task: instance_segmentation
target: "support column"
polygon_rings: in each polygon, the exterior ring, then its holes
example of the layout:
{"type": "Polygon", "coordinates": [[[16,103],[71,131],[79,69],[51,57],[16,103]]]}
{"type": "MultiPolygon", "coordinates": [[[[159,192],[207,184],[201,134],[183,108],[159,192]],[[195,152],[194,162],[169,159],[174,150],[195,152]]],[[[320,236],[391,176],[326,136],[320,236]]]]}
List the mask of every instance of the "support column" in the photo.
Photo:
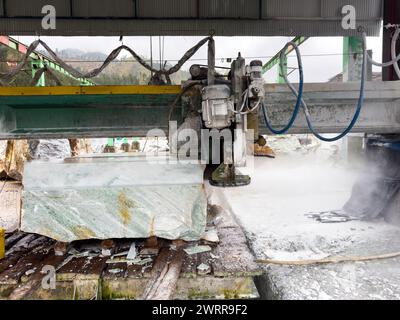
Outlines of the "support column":
{"type": "MultiPolygon", "coordinates": [[[[358,82],[361,80],[361,76],[363,63],[363,43],[361,37],[343,37],[343,82],[358,82]]],[[[358,161],[362,151],[363,141],[363,134],[352,134],[348,135],[342,139],[341,147],[343,156],[350,164],[358,161]]],[[[366,73],[366,81],[372,81],[372,64],[368,62],[366,73]]],[[[372,49],[367,52],[372,56],[372,49]]]]}
{"type": "MultiPolygon", "coordinates": [[[[383,25],[390,24],[400,24],[400,1],[396,0],[384,0],[384,20],[383,25]]],[[[387,61],[391,60],[391,43],[393,32],[392,28],[388,29],[384,28],[383,31],[383,61],[387,61]]],[[[382,73],[382,81],[394,81],[399,80],[393,67],[389,67],[387,68],[383,68],[382,73]]],[[[398,41],[397,48],[397,53],[400,53],[400,41],[398,41]]]]}
{"type": "Polygon", "coordinates": [[[357,37],[344,37],[343,40],[343,82],[359,81],[361,79],[362,61],[363,60],[362,55],[362,42],[361,38],[357,37]]]}
{"type": "MultiPolygon", "coordinates": [[[[362,50],[363,52],[362,39],[359,37],[344,37],[343,42],[343,82],[348,82],[361,80],[361,76],[363,59],[362,50]]],[[[372,81],[372,64],[368,61],[367,65],[366,78],[367,81],[372,81]]],[[[368,50],[368,53],[371,57],[373,54],[372,50],[368,50]]]]}

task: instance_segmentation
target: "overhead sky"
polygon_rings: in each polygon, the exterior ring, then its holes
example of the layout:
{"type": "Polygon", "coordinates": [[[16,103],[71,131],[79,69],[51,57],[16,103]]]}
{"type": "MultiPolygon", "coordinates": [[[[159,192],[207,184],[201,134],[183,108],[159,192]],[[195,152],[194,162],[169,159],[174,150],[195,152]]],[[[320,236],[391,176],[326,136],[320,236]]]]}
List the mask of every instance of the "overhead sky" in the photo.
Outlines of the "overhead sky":
{"type": "MultiPolygon", "coordinates": [[[[342,71],[343,37],[316,37],[308,40],[300,47],[303,58],[305,82],[324,82],[342,71]]],[[[247,63],[253,58],[258,58],[265,63],[283,47],[291,38],[285,37],[215,37],[217,58],[216,65],[228,67],[230,63],[226,62],[226,58],[235,58],[240,50],[243,57],[248,58],[247,63]]],[[[99,51],[107,54],[121,44],[118,37],[41,37],[41,39],[51,46],[53,50],[73,48],[88,52],[99,51]]],[[[164,37],[164,59],[172,63],[181,58],[185,51],[198,42],[202,37],[164,37]]],[[[124,37],[123,43],[131,48],[139,54],[146,57],[150,57],[150,37],[124,37]]],[[[376,60],[381,61],[382,43],[382,37],[368,38],[368,49],[372,49],[376,60]]],[[[207,46],[203,46],[194,56],[192,60],[184,65],[183,69],[188,70],[192,63],[206,63],[207,55],[207,46]]],[[[152,37],[153,43],[153,59],[159,60],[159,37],[152,37]]],[[[264,78],[269,82],[274,82],[277,76],[277,68],[273,68],[264,78]]],[[[27,45],[36,39],[35,37],[15,37],[27,45]]],[[[289,67],[296,67],[296,58],[292,54],[289,60],[289,67]]],[[[297,75],[293,73],[290,77],[292,81],[296,80],[297,75]]],[[[121,52],[121,56],[127,55],[121,52]]],[[[373,71],[380,71],[378,68],[373,71]]]]}

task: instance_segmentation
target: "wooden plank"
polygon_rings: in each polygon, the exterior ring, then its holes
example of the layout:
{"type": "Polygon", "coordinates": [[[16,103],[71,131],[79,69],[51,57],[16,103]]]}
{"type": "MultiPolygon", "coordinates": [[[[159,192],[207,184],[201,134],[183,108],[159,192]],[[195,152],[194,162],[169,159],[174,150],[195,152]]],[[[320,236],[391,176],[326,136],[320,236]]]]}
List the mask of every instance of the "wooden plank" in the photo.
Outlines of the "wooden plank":
{"type": "Polygon", "coordinates": [[[4,259],[0,260],[0,274],[11,267],[15,265],[22,256],[23,256],[24,252],[20,251],[22,252],[14,253],[16,254],[6,256],[4,259]]]}
{"type": "Polygon", "coordinates": [[[0,262],[0,275],[7,270],[15,267],[19,260],[26,255],[28,251],[37,251],[41,248],[45,248],[47,246],[52,245],[53,241],[44,237],[40,237],[36,235],[29,234],[25,234],[19,241],[6,252],[6,258],[0,262]]]}
{"type": "Polygon", "coordinates": [[[152,277],[144,291],[143,299],[148,300],[166,300],[170,299],[173,295],[180,275],[183,262],[183,257],[184,253],[183,250],[174,251],[166,248],[163,248],[153,267],[152,277]]]}
{"type": "MultiPolygon", "coordinates": [[[[53,266],[55,270],[65,260],[65,256],[55,256],[52,249],[49,249],[49,251],[45,258],[36,265],[34,266],[35,270],[32,274],[28,275],[22,275],[21,280],[22,284],[21,284],[12,292],[8,298],[10,300],[19,300],[33,298],[37,290],[46,290],[40,287],[43,279],[48,274],[43,274],[42,271],[44,266],[53,266]]],[[[51,289],[47,289],[50,295],[51,297],[51,289]]]]}
{"type": "Polygon", "coordinates": [[[70,281],[78,279],[85,280],[98,280],[102,272],[106,266],[106,262],[108,259],[108,257],[102,257],[99,256],[95,257],[84,257],[74,258],[67,263],[58,270],[57,275],[57,281],[70,281]]]}
{"type": "Polygon", "coordinates": [[[26,236],[21,239],[6,252],[6,256],[14,254],[16,252],[24,251],[28,250],[32,250],[38,247],[42,247],[46,245],[49,245],[54,242],[54,241],[46,237],[33,234],[27,234],[26,236]]]}
{"type": "Polygon", "coordinates": [[[6,239],[5,245],[7,250],[9,249],[16,243],[21,239],[26,236],[26,233],[25,233],[21,231],[16,231],[18,232],[11,233],[6,239]]]}
{"type": "Polygon", "coordinates": [[[9,268],[0,274],[0,284],[17,284],[22,276],[27,271],[34,268],[49,254],[49,250],[43,250],[38,252],[30,252],[24,256],[20,258],[17,264],[11,268],[9,268]]]}

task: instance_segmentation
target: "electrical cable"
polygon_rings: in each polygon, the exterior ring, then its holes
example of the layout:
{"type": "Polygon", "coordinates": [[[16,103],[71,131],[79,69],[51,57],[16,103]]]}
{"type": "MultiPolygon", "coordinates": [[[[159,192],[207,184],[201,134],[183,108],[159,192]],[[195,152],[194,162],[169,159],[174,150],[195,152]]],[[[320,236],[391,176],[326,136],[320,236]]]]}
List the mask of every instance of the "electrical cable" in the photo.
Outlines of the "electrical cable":
{"type": "MultiPolygon", "coordinates": [[[[398,27],[397,27],[392,39],[391,46],[391,57],[393,60],[396,59],[396,51],[397,41],[400,35],[400,28],[398,27]]],[[[393,64],[394,69],[399,79],[400,79],[400,70],[399,63],[397,62],[393,64]]],[[[400,58],[400,53],[399,56],[400,58]]]]}
{"type": "Polygon", "coordinates": [[[262,98],[259,98],[257,102],[254,107],[245,112],[245,114],[247,114],[252,113],[258,109],[261,104],[262,100],[262,98]]]}
{"type": "Polygon", "coordinates": [[[170,120],[171,121],[174,110],[176,106],[184,94],[191,88],[196,85],[200,85],[203,83],[200,81],[196,82],[193,82],[189,83],[186,87],[182,88],[181,92],[178,94],[172,103],[169,108],[168,119],[168,125],[170,120]]]}
{"type": "Polygon", "coordinates": [[[393,253],[384,254],[380,255],[366,256],[342,257],[336,257],[323,259],[307,260],[296,260],[292,261],[288,260],[284,260],[262,259],[256,260],[256,263],[263,264],[287,265],[299,265],[303,266],[307,265],[326,264],[335,264],[345,262],[355,262],[366,261],[379,260],[395,258],[400,256],[400,252],[395,252],[393,253]]]}
{"type": "Polygon", "coordinates": [[[74,68],[61,59],[46,43],[41,40],[34,41],[29,47],[18,65],[7,73],[0,73],[0,81],[5,82],[11,81],[22,69],[27,63],[31,53],[35,51],[38,46],[42,45],[49,54],[53,60],[69,73],[76,78],[86,78],[84,79],[92,78],[100,74],[110,63],[116,59],[121,51],[125,50],[129,52],[137,62],[141,64],[146,69],[159,75],[164,75],[168,78],[172,74],[180,70],[184,63],[186,63],[206,42],[212,41],[212,37],[209,36],[201,40],[194,46],[188,50],[176,64],[167,70],[162,69],[158,70],[150,65],[133,50],[125,45],[122,45],[112,51],[100,67],[83,74],[78,70],[74,68]]]}
{"type": "MultiPolygon", "coordinates": [[[[392,66],[400,61],[400,54],[397,56],[393,57],[391,61],[386,62],[382,62],[382,63],[374,61],[367,51],[366,53],[368,60],[374,65],[380,67],[388,67],[392,66]]],[[[362,31],[362,35],[364,47],[368,46],[367,45],[367,36],[365,32],[366,31],[362,31]]],[[[396,44],[400,34],[396,32],[394,38],[393,36],[392,41],[391,43],[393,48],[393,44],[396,44]]]]}
{"type": "Polygon", "coordinates": [[[252,108],[245,111],[239,111],[241,110],[237,111],[233,110],[235,114],[246,115],[252,113],[257,110],[260,106],[262,102],[262,98],[259,98],[254,107],[252,107],[252,108]]]}
{"type": "Polygon", "coordinates": [[[244,96],[242,104],[239,110],[238,111],[234,110],[232,111],[236,114],[245,114],[247,113],[243,112],[244,107],[246,106],[246,102],[248,101],[248,89],[247,89],[242,93],[242,97],[244,96]]]}

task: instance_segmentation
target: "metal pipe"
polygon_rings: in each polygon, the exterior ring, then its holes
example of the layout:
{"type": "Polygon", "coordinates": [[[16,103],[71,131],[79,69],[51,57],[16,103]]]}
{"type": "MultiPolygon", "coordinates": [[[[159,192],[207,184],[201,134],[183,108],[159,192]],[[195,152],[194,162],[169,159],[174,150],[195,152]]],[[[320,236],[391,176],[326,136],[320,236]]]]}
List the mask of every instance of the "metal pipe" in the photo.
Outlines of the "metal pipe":
{"type": "Polygon", "coordinates": [[[213,38],[210,38],[208,42],[208,85],[214,85],[215,81],[215,42],[213,38]]]}

